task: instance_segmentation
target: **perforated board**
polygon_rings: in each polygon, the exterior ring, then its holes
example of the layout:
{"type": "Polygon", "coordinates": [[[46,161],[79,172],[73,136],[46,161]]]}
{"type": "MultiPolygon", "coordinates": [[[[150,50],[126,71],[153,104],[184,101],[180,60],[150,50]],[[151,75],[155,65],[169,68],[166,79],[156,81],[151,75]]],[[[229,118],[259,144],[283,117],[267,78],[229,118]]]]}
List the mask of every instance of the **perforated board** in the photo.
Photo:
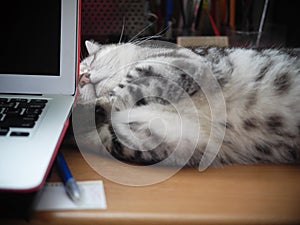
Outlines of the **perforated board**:
{"type": "Polygon", "coordinates": [[[129,38],[135,36],[139,32],[144,29],[147,25],[147,1],[143,0],[82,0],[82,20],[81,31],[82,35],[93,35],[97,36],[106,35],[120,35],[122,30],[123,23],[125,24],[124,29],[124,35],[127,35],[129,38]]]}

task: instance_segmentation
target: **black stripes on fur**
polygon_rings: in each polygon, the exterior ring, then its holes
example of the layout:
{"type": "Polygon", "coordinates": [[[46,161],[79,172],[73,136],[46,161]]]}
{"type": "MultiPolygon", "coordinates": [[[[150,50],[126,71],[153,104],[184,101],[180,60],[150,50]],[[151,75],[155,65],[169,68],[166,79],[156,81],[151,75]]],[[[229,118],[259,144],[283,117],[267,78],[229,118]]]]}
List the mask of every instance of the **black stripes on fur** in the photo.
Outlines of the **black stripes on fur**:
{"type": "Polygon", "coordinates": [[[266,118],[266,124],[269,131],[273,133],[281,135],[279,134],[281,134],[281,130],[284,128],[283,117],[279,115],[273,114],[266,118]]]}
{"type": "Polygon", "coordinates": [[[274,79],[274,84],[276,92],[279,94],[287,93],[289,89],[290,85],[291,87],[291,82],[290,77],[288,73],[282,73],[284,74],[279,74],[277,75],[275,81],[274,79]]]}
{"type": "Polygon", "coordinates": [[[245,106],[246,110],[252,109],[250,108],[256,104],[258,99],[257,92],[258,91],[254,91],[250,93],[247,97],[246,103],[245,106]]]}
{"type": "Polygon", "coordinates": [[[249,118],[243,121],[243,128],[248,131],[253,130],[258,128],[259,126],[258,120],[255,118],[249,118]]]}
{"type": "Polygon", "coordinates": [[[269,63],[261,68],[257,76],[255,81],[257,82],[263,80],[263,79],[266,75],[270,69],[272,65],[272,62],[269,62],[269,63]]]}
{"type": "Polygon", "coordinates": [[[256,143],[255,148],[258,152],[263,154],[266,155],[272,155],[272,150],[268,145],[264,144],[257,144],[256,143]]]}

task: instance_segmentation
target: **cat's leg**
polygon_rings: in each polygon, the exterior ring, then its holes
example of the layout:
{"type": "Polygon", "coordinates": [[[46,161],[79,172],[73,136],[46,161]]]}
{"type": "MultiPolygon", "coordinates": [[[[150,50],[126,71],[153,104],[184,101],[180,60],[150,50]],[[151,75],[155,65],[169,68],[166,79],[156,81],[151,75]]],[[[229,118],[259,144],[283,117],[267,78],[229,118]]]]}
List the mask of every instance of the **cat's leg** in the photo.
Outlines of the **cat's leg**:
{"type": "Polygon", "coordinates": [[[184,166],[192,157],[197,149],[200,132],[200,127],[196,120],[193,120],[189,117],[183,114],[179,114],[173,109],[171,105],[163,105],[156,103],[151,104],[117,112],[113,112],[111,120],[112,121],[111,128],[113,139],[106,139],[112,143],[104,143],[108,151],[114,156],[119,159],[137,163],[150,164],[162,162],[160,163],[164,165],[173,165],[184,166]]]}
{"type": "Polygon", "coordinates": [[[162,104],[171,104],[176,103],[182,99],[192,98],[196,94],[202,98],[206,98],[213,106],[224,108],[224,102],[222,88],[219,84],[217,78],[213,75],[209,64],[205,62],[197,63],[191,59],[187,59],[186,61],[169,59],[171,61],[163,64],[159,64],[150,60],[145,60],[135,65],[127,74],[118,86],[113,89],[110,99],[111,104],[118,110],[130,108],[137,105],[144,105],[152,102],[156,102],[162,104]],[[220,100],[223,101],[221,105],[219,104],[220,100]],[[195,67],[201,65],[199,68],[195,67]]]}
{"type": "Polygon", "coordinates": [[[122,80],[118,86],[113,90],[117,92],[125,86],[129,84],[137,84],[145,81],[140,81],[143,79],[153,79],[153,78],[157,79],[164,80],[163,82],[172,82],[183,88],[188,94],[192,94],[199,89],[198,80],[199,74],[201,74],[201,68],[197,68],[195,63],[193,60],[185,59],[183,63],[180,59],[173,60],[175,59],[164,58],[162,59],[158,58],[154,60],[156,61],[150,59],[141,61],[135,65],[122,80]]]}
{"type": "Polygon", "coordinates": [[[180,60],[173,60],[169,62],[160,63],[149,60],[144,60],[144,61],[136,64],[113,90],[110,100],[112,104],[115,104],[118,98],[119,102],[126,104],[122,106],[119,104],[118,108],[125,108],[132,107],[135,105],[146,104],[150,102],[157,102],[163,104],[167,102],[171,103],[178,102],[183,97],[191,96],[200,90],[199,81],[199,77],[203,72],[203,68],[197,69],[191,60],[186,60],[184,66],[180,64],[180,60]]]}
{"type": "Polygon", "coordinates": [[[214,94],[217,92],[221,92],[220,80],[221,78],[216,77],[212,71],[211,64],[199,57],[191,59],[189,58],[173,58],[169,57],[167,58],[160,58],[144,60],[136,64],[113,90],[112,102],[115,98],[114,95],[118,95],[125,88],[132,85],[137,86],[145,85],[147,89],[153,89],[152,84],[170,92],[173,90],[168,87],[176,87],[177,93],[172,92],[173,97],[175,93],[177,99],[183,92],[191,96],[199,91],[205,92],[205,95],[210,94],[214,94]],[[152,81],[156,79],[156,83],[152,81]]]}
{"type": "Polygon", "coordinates": [[[126,85],[118,90],[115,91],[112,97],[112,106],[113,110],[117,110],[118,111],[133,108],[139,106],[146,105],[152,103],[157,103],[165,105],[166,104],[170,104],[178,102],[183,95],[187,95],[182,88],[173,82],[170,82],[161,78],[157,78],[150,77],[146,78],[142,78],[126,85]]]}

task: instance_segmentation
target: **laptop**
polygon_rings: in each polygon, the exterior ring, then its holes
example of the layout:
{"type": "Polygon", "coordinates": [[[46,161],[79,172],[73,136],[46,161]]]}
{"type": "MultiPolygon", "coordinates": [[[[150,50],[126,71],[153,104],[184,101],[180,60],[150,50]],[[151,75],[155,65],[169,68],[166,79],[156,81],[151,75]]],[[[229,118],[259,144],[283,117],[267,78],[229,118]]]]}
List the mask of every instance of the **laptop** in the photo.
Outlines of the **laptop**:
{"type": "Polygon", "coordinates": [[[79,64],[78,54],[79,50],[79,0],[49,0],[37,1],[11,0],[0,8],[0,25],[1,29],[0,42],[0,163],[0,191],[31,192],[38,190],[42,187],[55,158],[60,142],[68,124],[68,119],[75,97],[77,72],[79,64]]]}

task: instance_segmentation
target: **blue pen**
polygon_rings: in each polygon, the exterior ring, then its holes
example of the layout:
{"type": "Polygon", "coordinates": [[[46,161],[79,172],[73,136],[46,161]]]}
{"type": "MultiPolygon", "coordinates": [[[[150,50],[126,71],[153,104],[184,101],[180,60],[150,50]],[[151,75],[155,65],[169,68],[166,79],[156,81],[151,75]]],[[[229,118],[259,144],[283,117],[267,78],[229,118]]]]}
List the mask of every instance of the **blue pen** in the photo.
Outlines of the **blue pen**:
{"type": "Polygon", "coordinates": [[[172,8],[172,0],[167,0],[166,5],[166,13],[165,22],[165,26],[168,27],[169,25],[169,21],[171,20],[172,8]]]}
{"type": "Polygon", "coordinates": [[[80,191],[78,186],[69,169],[65,160],[63,156],[59,151],[56,158],[56,161],[59,169],[65,186],[66,192],[71,199],[76,202],[80,200],[80,191]]]}

